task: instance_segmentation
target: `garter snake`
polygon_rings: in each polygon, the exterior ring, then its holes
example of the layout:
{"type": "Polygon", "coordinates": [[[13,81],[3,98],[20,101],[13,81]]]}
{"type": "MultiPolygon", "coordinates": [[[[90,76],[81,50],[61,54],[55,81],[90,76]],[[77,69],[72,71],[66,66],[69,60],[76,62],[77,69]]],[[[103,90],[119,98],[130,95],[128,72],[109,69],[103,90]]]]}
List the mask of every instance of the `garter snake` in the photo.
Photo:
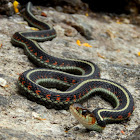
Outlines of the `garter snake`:
{"type": "Polygon", "coordinates": [[[100,71],[98,67],[94,63],[84,60],[58,58],[50,55],[45,52],[37,42],[38,41],[44,41],[53,39],[56,35],[56,31],[48,24],[37,19],[32,13],[32,5],[30,1],[26,7],[24,15],[24,19],[31,25],[40,29],[40,31],[24,32],[16,32],[13,36],[11,40],[13,45],[22,47],[24,49],[25,53],[33,63],[37,65],[42,68],[31,69],[24,72],[19,76],[18,84],[19,86],[20,92],[30,99],[45,105],[45,106],[49,108],[62,109],[66,109],[70,108],[71,113],[88,129],[95,130],[101,132],[105,127],[107,123],[121,121],[130,117],[134,109],[134,104],[133,99],[130,93],[126,88],[119,84],[110,80],[100,79],[100,71]],[[96,109],[92,112],[88,111],[88,110],[77,103],[83,101],[89,97],[95,94],[99,95],[103,98],[111,103],[114,108],[112,109],[108,109],[102,108],[96,109]],[[60,91],[54,91],[49,88],[56,88],[60,91]]]}

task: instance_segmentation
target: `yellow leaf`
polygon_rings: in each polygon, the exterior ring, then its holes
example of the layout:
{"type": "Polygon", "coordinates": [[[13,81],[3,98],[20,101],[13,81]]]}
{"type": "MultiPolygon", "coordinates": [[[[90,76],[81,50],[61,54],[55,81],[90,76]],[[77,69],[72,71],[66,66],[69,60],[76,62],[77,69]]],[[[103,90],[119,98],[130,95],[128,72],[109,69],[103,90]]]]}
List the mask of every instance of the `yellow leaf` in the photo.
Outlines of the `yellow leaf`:
{"type": "Polygon", "coordinates": [[[87,16],[89,16],[87,12],[86,15],[87,16]]]}
{"type": "Polygon", "coordinates": [[[138,52],[138,56],[140,56],[140,52],[138,52]]]}
{"type": "Polygon", "coordinates": [[[80,40],[78,40],[76,41],[77,45],[81,46],[81,44],[80,40]]]}
{"type": "Polygon", "coordinates": [[[78,40],[76,41],[77,45],[82,46],[89,47],[93,47],[87,43],[83,43],[81,44],[80,40],[78,40]]]}
{"type": "Polygon", "coordinates": [[[83,43],[82,46],[91,47],[93,47],[87,43],[83,43]]]}
{"type": "Polygon", "coordinates": [[[15,13],[19,13],[19,12],[18,8],[15,8],[15,13]]]}
{"type": "Polygon", "coordinates": [[[17,7],[18,7],[19,3],[18,1],[14,1],[13,4],[13,8],[14,6],[15,13],[18,13],[19,11],[17,7]]]}
{"type": "Polygon", "coordinates": [[[36,31],[40,30],[39,29],[32,27],[29,29],[36,31]]]}
{"type": "Polygon", "coordinates": [[[119,19],[115,22],[118,24],[122,24],[122,23],[119,19]]]}

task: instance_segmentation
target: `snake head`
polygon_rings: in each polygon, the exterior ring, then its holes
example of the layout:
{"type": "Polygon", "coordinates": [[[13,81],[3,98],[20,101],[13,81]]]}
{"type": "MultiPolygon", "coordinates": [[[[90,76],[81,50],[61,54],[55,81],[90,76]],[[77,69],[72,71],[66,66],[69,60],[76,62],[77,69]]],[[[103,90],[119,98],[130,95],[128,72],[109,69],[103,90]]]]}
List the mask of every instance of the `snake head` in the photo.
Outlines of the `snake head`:
{"type": "Polygon", "coordinates": [[[101,131],[105,128],[100,126],[101,125],[98,125],[95,115],[94,116],[93,112],[91,112],[82,106],[82,105],[76,103],[70,106],[70,111],[77,120],[85,127],[90,130],[94,130],[99,132],[103,132],[101,131]]]}

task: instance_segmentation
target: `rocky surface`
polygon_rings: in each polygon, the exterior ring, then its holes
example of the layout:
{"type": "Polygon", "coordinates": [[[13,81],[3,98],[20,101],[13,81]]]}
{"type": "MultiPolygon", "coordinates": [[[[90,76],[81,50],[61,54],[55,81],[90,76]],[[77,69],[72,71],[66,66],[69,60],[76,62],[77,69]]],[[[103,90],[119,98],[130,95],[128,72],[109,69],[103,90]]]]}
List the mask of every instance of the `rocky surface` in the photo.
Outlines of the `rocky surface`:
{"type": "Polygon", "coordinates": [[[12,2],[9,0],[1,0],[0,3],[0,14],[3,14],[4,16],[4,14],[9,16],[14,14],[14,11],[12,2]]]}
{"type": "MultiPolygon", "coordinates": [[[[0,77],[7,81],[6,87],[0,87],[0,139],[30,139],[36,140],[40,139],[42,140],[46,139],[83,140],[101,140],[108,139],[106,140],[128,139],[132,139],[138,135],[139,128],[137,128],[140,124],[140,81],[140,57],[138,54],[140,51],[140,29],[137,25],[130,24],[129,18],[123,17],[123,20],[118,17],[111,18],[110,16],[99,14],[83,13],[85,14],[66,14],[59,12],[52,8],[47,8],[37,7],[35,11],[37,18],[53,25],[57,32],[57,37],[51,41],[40,43],[41,46],[50,54],[57,57],[80,59],[85,59],[95,63],[101,68],[101,78],[106,78],[120,83],[126,87],[131,93],[134,99],[135,105],[135,110],[129,121],[119,124],[113,124],[107,125],[102,134],[92,131],[88,131],[76,121],[69,111],[61,110],[48,109],[43,106],[31,101],[20,95],[18,91],[17,84],[18,75],[26,70],[37,67],[30,62],[22,49],[14,46],[10,43],[11,37],[16,31],[26,31],[31,29],[20,15],[15,15],[8,18],[1,17],[0,22],[0,73],[0,77]],[[79,46],[75,43],[78,39],[83,43],[88,43],[93,47],[79,46]],[[40,16],[42,11],[47,14],[47,18],[40,16]]],[[[98,107],[110,108],[111,106],[97,96],[85,102],[84,106],[92,110],[98,107]]]]}
{"type": "Polygon", "coordinates": [[[140,126],[137,128],[136,129],[131,135],[128,139],[129,140],[140,140],[140,126]]]}

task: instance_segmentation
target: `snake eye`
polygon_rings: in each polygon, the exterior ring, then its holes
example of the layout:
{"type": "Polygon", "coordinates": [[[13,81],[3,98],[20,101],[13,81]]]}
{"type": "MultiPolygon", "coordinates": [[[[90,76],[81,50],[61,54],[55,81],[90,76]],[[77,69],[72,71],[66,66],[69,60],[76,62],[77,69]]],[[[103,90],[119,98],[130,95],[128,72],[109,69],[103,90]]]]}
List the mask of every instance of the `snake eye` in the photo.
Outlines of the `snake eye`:
{"type": "Polygon", "coordinates": [[[86,115],[88,112],[88,110],[82,110],[82,115],[86,115]]]}

